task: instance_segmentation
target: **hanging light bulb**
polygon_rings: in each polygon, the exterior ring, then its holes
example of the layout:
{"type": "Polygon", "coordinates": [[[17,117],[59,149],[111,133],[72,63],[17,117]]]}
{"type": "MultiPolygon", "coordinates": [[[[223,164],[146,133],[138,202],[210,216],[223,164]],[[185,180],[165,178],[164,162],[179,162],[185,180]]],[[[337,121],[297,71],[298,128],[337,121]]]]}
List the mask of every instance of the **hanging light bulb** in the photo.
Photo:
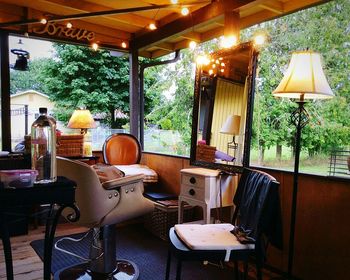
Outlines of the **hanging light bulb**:
{"type": "Polygon", "coordinates": [[[173,4],[177,4],[178,2],[178,0],[171,0],[172,5],[173,4]]]}
{"type": "Polygon", "coordinates": [[[181,14],[184,16],[187,16],[189,13],[189,9],[187,7],[183,7],[181,10],[181,14]]]}
{"type": "Polygon", "coordinates": [[[72,23],[70,22],[69,21],[66,25],[66,27],[70,29],[71,28],[73,27],[72,23]]]}
{"type": "Polygon", "coordinates": [[[190,41],[189,45],[190,49],[194,50],[196,48],[197,44],[195,41],[190,41]]]}
{"type": "Polygon", "coordinates": [[[46,24],[47,23],[47,19],[43,18],[40,20],[41,25],[42,24],[46,24]]]}
{"type": "Polygon", "coordinates": [[[210,68],[208,72],[210,76],[211,75],[215,72],[211,69],[210,68]]]}
{"type": "Polygon", "coordinates": [[[254,37],[254,41],[255,45],[259,45],[259,46],[264,44],[266,40],[266,38],[263,34],[259,34],[254,37]]]}
{"type": "Polygon", "coordinates": [[[127,46],[128,45],[124,42],[122,42],[121,46],[123,47],[121,48],[126,48],[127,46]]]}
{"type": "Polygon", "coordinates": [[[225,37],[225,36],[222,38],[221,45],[223,48],[230,48],[235,45],[237,44],[237,37],[234,35],[230,35],[232,36],[225,37]]]}
{"type": "Polygon", "coordinates": [[[157,28],[155,24],[154,23],[150,23],[149,25],[149,29],[152,30],[156,30],[157,28]]]}
{"type": "Polygon", "coordinates": [[[98,45],[97,43],[93,43],[92,45],[92,49],[95,51],[97,51],[99,46],[98,45]]]}

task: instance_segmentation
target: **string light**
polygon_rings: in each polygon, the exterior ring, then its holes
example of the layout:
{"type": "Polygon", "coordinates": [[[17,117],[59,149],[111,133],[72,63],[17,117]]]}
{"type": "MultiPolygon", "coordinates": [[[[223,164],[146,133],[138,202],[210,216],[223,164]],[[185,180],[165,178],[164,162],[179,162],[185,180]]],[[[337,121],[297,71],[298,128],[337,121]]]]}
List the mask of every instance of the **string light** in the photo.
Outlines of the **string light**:
{"type": "Polygon", "coordinates": [[[195,41],[190,41],[189,45],[190,49],[194,50],[196,48],[197,44],[195,41]]]}
{"type": "Polygon", "coordinates": [[[189,9],[187,7],[183,7],[181,10],[181,14],[184,16],[187,16],[189,13],[189,9]]]}
{"type": "Polygon", "coordinates": [[[224,36],[221,41],[221,46],[224,48],[230,48],[238,43],[236,42],[238,41],[236,36],[234,35],[232,35],[227,37],[224,36]]]}
{"type": "Polygon", "coordinates": [[[122,42],[121,46],[123,47],[121,48],[126,48],[127,46],[128,45],[124,42],[122,42]]]}
{"type": "Polygon", "coordinates": [[[254,42],[256,45],[260,45],[259,46],[264,44],[266,39],[264,35],[263,34],[259,34],[255,36],[254,38],[254,42]]]}
{"type": "Polygon", "coordinates": [[[66,27],[70,29],[71,28],[73,27],[72,23],[68,22],[66,25],[66,27]]]}
{"type": "Polygon", "coordinates": [[[152,30],[156,30],[157,28],[155,24],[154,23],[150,23],[149,25],[149,29],[152,30]]]}
{"type": "Polygon", "coordinates": [[[98,45],[97,43],[93,43],[92,45],[92,49],[95,51],[97,51],[99,46],[98,45]]]}
{"type": "Polygon", "coordinates": [[[47,19],[43,18],[40,20],[41,25],[42,24],[46,24],[47,23],[47,19]]]}

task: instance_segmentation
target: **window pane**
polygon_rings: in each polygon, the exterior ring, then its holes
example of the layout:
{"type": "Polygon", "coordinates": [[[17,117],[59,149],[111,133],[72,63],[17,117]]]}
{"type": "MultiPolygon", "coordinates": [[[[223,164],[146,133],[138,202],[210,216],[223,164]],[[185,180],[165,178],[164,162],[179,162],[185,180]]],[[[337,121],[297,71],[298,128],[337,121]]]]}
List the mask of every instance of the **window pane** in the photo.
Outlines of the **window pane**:
{"type": "Polygon", "coordinates": [[[173,155],[190,156],[192,114],[194,87],[194,74],[193,53],[186,50],[182,52],[181,59],[176,62],[162,66],[153,67],[146,69],[145,77],[154,82],[148,85],[145,81],[145,121],[144,150],[146,151],[173,155]]]}
{"type": "Polygon", "coordinates": [[[287,68],[293,51],[311,49],[321,54],[324,72],[335,97],[328,100],[321,100],[307,101],[305,107],[309,116],[309,121],[302,130],[301,143],[300,172],[336,176],[350,177],[350,169],[347,164],[350,154],[350,91],[349,69],[350,61],[348,50],[348,31],[345,27],[350,25],[350,20],[347,14],[349,10],[348,1],[333,1],[328,3],[295,13],[248,29],[243,32],[243,37],[249,37],[263,30],[270,36],[270,42],[261,48],[259,57],[255,104],[254,105],[253,135],[251,151],[251,165],[257,165],[290,170],[294,169],[295,126],[290,122],[291,115],[298,105],[293,100],[276,98],[271,95],[280,82],[287,68]]]}

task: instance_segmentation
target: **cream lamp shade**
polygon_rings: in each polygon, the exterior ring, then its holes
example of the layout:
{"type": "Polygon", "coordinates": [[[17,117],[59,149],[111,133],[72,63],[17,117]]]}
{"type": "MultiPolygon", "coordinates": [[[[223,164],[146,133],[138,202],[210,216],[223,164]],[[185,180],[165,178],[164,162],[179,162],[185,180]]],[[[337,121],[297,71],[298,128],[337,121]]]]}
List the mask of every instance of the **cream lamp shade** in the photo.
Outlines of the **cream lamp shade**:
{"type": "Polygon", "coordinates": [[[279,97],[283,97],[299,99],[323,99],[332,98],[334,95],[327,81],[322,68],[320,54],[312,51],[306,50],[308,51],[300,51],[292,53],[292,55],[290,63],[286,73],[277,88],[273,91],[273,95],[279,97]]]}
{"type": "Polygon", "coordinates": [[[237,115],[229,115],[226,120],[220,131],[220,133],[234,135],[238,135],[240,130],[240,124],[241,116],[237,115]]]}
{"type": "Polygon", "coordinates": [[[67,127],[71,128],[80,129],[82,134],[86,133],[87,129],[90,128],[95,128],[96,126],[95,122],[89,110],[85,109],[78,109],[73,112],[73,113],[71,117],[67,126],[67,127]]]}

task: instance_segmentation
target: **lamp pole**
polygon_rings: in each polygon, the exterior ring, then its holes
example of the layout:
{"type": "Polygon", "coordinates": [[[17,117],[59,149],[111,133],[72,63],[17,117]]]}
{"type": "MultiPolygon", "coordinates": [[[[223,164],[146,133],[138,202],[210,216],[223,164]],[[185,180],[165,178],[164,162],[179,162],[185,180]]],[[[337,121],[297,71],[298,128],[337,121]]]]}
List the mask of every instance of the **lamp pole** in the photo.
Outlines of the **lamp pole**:
{"type": "Polygon", "coordinates": [[[291,115],[291,122],[296,126],[295,149],[295,158],[293,180],[293,184],[291,208],[291,217],[288,256],[288,278],[292,279],[294,255],[294,244],[296,219],[297,203],[298,187],[299,165],[301,145],[301,136],[302,128],[309,122],[309,116],[304,107],[304,99],[325,99],[332,98],[334,95],[323,72],[321,62],[321,58],[319,54],[310,50],[293,52],[289,66],[283,78],[277,88],[273,91],[273,95],[277,97],[283,97],[297,99],[298,107],[291,115]]]}
{"type": "Polygon", "coordinates": [[[302,94],[299,101],[297,101],[299,107],[292,113],[291,118],[291,122],[296,126],[295,147],[295,158],[293,178],[292,200],[291,215],[290,229],[288,257],[288,275],[291,280],[292,278],[292,274],[294,254],[295,225],[296,223],[297,198],[298,190],[299,165],[300,158],[301,142],[301,135],[302,129],[308,122],[309,116],[307,112],[304,107],[305,102],[304,101],[304,95],[302,94]]]}

